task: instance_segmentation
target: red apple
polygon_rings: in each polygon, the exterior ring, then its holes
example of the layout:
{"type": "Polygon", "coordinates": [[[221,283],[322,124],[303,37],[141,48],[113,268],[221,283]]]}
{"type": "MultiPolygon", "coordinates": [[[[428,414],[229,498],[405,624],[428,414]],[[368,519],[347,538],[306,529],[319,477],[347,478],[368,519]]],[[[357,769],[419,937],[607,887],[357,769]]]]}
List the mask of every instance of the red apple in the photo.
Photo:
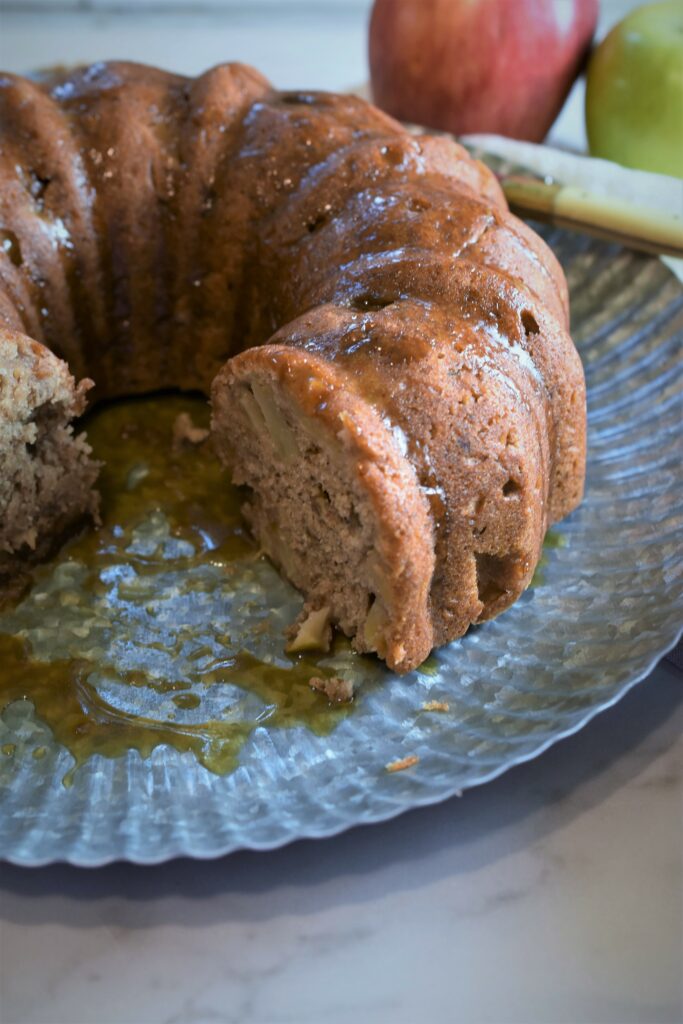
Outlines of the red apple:
{"type": "Polygon", "coordinates": [[[537,142],[543,139],[560,110],[590,46],[597,18],[598,0],[375,0],[370,26],[369,54],[373,96],[378,105],[399,119],[460,134],[489,132],[537,142]]]}

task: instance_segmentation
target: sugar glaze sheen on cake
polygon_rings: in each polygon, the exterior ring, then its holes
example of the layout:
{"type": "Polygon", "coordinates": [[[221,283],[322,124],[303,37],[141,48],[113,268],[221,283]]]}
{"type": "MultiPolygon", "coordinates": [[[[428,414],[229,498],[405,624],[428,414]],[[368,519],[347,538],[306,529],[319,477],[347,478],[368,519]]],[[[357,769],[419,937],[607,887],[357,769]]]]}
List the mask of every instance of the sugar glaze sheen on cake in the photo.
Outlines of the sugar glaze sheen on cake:
{"type": "Polygon", "coordinates": [[[96,509],[95,468],[71,421],[83,411],[86,389],[92,401],[172,388],[201,390],[211,398],[213,445],[236,482],[248,489],[244,513],[264,551],[305,595],[310,609],[325,609],[361,652],[375,652],[399,673],[415,668],[433,649],[507,608],[530,583],[547,528],[580,503],[585,469],[585,388],[581,363],[569,335],[566,279],[553,254],[533,231],[510,214],[494,176],[450,138],[411,135],[390,117],[356,97],[312,92],[277,92],[257,71],[226,63],[193,80],[134,63],[100,63],[41,84],[8,74],[0,76],[0,570],[8,575],[67,526],[96,509]]]}

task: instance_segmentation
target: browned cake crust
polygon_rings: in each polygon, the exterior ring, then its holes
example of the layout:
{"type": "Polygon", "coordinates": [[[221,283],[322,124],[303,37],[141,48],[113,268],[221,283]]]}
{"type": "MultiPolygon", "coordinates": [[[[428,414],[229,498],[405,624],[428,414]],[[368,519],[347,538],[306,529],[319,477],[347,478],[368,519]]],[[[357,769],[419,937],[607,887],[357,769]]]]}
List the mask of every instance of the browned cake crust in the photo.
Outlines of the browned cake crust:
{"type": "Polygon", "coordinates": [[[44,400],[21,401],[39,364],[47,369],[62,417],[79,414],[83,393],[47,349],[65,359],[74,374],[96,380],[96,399],[175,387],[212,391],[214,442],[236,480],[252,489],[246,513],[264,548],[316,607],[326,606],[360,651],[376,651],[400,672],[418,665],[430,650],[511,604],[530,581],[547,526],[574,508],[581,498],[585,458],[585,395],[582,367],[568,334],[567,284],[555,258],[539,237],[510,214],[494,177],[451,139],[410,136],[398,123],[357,98],[319,93],[277,93],[255,70],[233,63],[189,79],[133,64],[97,64],[44,86],[10,75],[0,78],[0,324],[0,371],[4,388],[0,408],[0,543],[8,558],[89,507],[93,470],[73,436],[54,448],[77,483],[43,503],[40,465],[28,437],[43,414],[44,400]],[[33,371],[19,350],[38,359],[33,371]],[[23,385],[13,383],[19,358],[23,385]]]}

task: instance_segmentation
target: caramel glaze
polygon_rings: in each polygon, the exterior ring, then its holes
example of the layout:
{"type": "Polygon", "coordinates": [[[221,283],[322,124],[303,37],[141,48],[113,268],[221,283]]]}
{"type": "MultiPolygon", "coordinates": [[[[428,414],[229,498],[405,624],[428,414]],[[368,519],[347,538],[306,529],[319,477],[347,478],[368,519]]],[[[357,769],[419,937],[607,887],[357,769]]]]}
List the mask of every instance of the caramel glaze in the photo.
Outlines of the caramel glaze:
{"type": "MultiPolygon", "coordinates": [[[[175,694],[171,701],[180,711],[201,707],[205,686],[234,685],[259,697],[263,704],[258,716],[227,716],[189,724],[167,717],[156,719],[111,706],[98,692],[90,677],[95,669],[107,667],[83,657],[59,658],[47,661],[36,658],[27,640],[7,633],[0,612],[0,712],[17,700],[31,700],[40,719],[50,727],[56,741],[68,749],[79,766],[95,754],[116,758],[132,748],[146,758],[159,744],[169,745],[180,752],[190,751],[208,769],[222,774],[235,768],[240,749],[259,724],[278,729],[301,725],[318,734],[328,734],[349,712],[350,706],[330,705],[324,696],[307,685],[311,677],[333,675],[332,669],[305,657],[292,658],[288,667],[263,662],[245,649],[198,667],[192,683],[155,678],[143,670],[115,672],[119,682],[129,688],[175,694]]],[[[103,525],[96,531],[89,530],[66,545],[54,561],[34,572],[37,586],[67,562],[84,564],[89,570],[84,598],[106,590],[105,570],[122,559],[121,539],[152,510],[161,510],[170,521],[174,536],[192,542],[198,553],[192,564],[204,561],[226,566],[239,559],[256,557],[255,547],[245,532],[239,512],[240,496],[227,482],[209,446],[173,450],[170,445],[174,417],[190,408],[197,423],[209,420],[205,402],[196,399],[167,397],[107,406],[90,418],[87,425],[96,456],[105,461],[101,480],[103,525]],[[144,478],[133,487],[130,476],[144,459],[144,478]]],[[[128,556],[138,575],[173,570],[174,562],[128,556]]],[[[120,640],[125,629],[126,615],[118,608],[112,623],[120,640]]],[[[134,612],[136,597],[128,598],[129,608],[134,612]]],[[[184,573],[193,574],[184,561],[180,563],[184,573]]]]}
{"type": "MultiPolygon", "coordinates": [[[[261,698],[267,710],[256,720],[209,720],[196,724],[182,724],[169,719],[157,720],[138,714],[127,713],[106,703],[88,680],[93,665],[77,659],[58,660],[47,663],[34,660],[20,640],[0,633],[0,712],[16,701],[27,700],[32,703],[38,716],[50,729],[57,743],[66,748],[75,760],[75,767],[83,765],[95,754],[115,759],[134,749],[145,759],[159,746],[169,746],[180,753],[191,752],[204,767],[217,774],[228,774],[237,767],[240,750],[258,726],[273,728],[305,727],[318,735],[327,735],[350,713],[352,705],[330,705],[323,695],[307,686],[310,677],[326,674],[311,662],[302,660],[289,671],[261,661],[245,653],[225,662],[213,672],[211,683],[240,686],[261,698]]],[[[145,674],[128,672],[120,674],[119,681],[130,687],[151,688],[155,686],[145,674]]],[[[201,706],[201,697],[194,693],[180,693],[172,699],[180,710],[201,706]]],[[[70,770],[63,779],[68,786],[72,782],[73,774],[70,770]]]]}

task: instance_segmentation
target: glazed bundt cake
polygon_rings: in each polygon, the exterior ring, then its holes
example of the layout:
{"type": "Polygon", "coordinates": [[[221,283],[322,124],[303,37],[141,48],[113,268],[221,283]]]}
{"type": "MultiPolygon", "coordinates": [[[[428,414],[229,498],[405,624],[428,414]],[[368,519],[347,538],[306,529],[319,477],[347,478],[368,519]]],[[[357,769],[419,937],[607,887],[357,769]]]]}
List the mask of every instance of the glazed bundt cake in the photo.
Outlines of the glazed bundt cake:
{"type": "Polygon", "coordinates": [[[6,569],[94,506],[91,487],[95,473],[86,444],[70,431],[92,377],[94,400],[169,388],[200,389],[212,396],[214,444],[236,482],[249,489],[244,512],[263,549],[305,595],[309,606],[340,626],[360,651],[375,651],[399,672],[413,668],[433,649],[509,606],[531,581],[547,526],[568,513],[581,499],[585,457],[585,397],[582,366],[569,336],[567,286],[555,256],[533,232],[510,214],[494,177],[448,138],[417,137],[359,98],[311,92],[277,92],[251,68],[231,63],[192,80],[130,63],[97,64],[41,85],[9,74],[0,78],[2,137],[0,148],[0,364],[0,552],[6,569]]]}

